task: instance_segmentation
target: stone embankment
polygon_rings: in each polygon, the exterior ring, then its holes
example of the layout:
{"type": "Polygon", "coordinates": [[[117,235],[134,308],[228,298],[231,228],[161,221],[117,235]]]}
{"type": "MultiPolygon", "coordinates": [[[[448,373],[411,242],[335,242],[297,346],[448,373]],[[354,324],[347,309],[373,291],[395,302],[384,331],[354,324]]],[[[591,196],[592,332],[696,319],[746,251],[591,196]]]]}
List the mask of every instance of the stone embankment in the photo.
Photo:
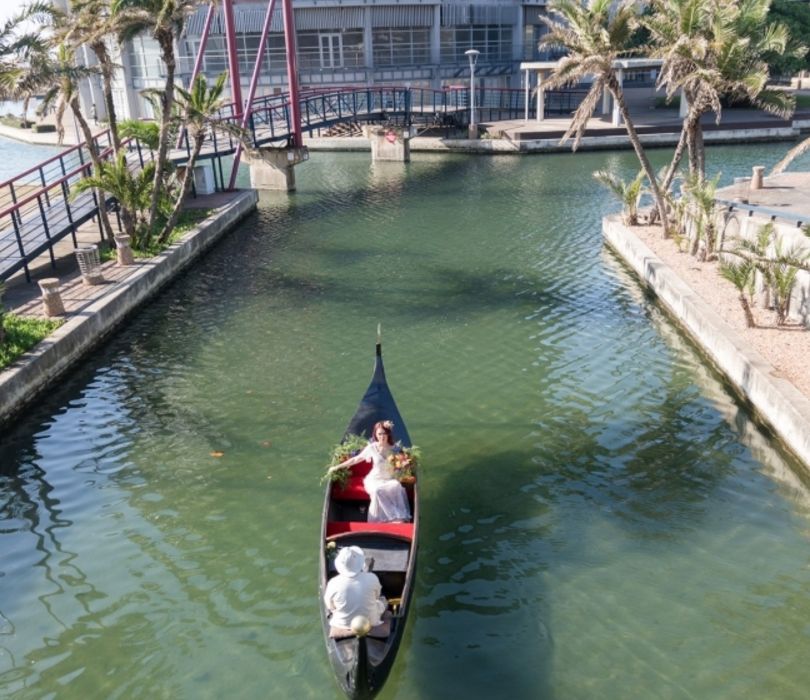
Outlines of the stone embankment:
{"type": "MultiPolygon", "coordinates": [[[[784,371],[773,366],[745,335],[745,329],[735,328],[718,313],[714,304],[710,304],[655,254],[634,230],[622,224],[619,215],[603,218],[603,234],[608,244],[658,297],[662,304],[736,389],[742,398],[800,460],[810,469],[810,398],[791,382],[784,371]]],[[[718,278],[705,281],[717,287],[722,281],[718,278]]],[[[800,368],[806,365],[806,356],[797,360],[800,368]]],[[[788,339],[783,333],[782,341],[787,343],[788,339]]],[[[793,330],[803,334],[807,331],[793,330]]]]}
{"type": "Polygon", "coordinates": [[[132,266],[115,268],[113,262],[105,263],[101,272],[108,281],[103,285],[87,287],[78,278],[64,285],[62,294],[66,297],[65,323],[32,350],[0,374],[0,423],[7,421],[29,404],[57,378],[79,361],[82,356],[108,334],[127,316],[178,274],[257,206],[258,196],[256,190],[247,190],[230,197],[193,230],[156,257],[138,261],[132,266]]]}

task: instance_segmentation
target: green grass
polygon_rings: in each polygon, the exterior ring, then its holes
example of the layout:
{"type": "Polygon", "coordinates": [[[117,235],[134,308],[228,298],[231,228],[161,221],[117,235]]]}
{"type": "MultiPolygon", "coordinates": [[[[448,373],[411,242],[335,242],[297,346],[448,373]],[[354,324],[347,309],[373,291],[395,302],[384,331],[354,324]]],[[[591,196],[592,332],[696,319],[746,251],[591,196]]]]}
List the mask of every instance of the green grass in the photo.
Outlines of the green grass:
{"type": "Polygon", "coordinates": [[[21,355],[31,349],[47,336],[63,322],[59,320],[43,319],[17,316],[13,314],[4,314],[2,318],[3,327],[6,333],[5,341],[0,344],[0,369],[5,368],[21,355]]]}
{"type": "MultiPolygon", "coordinates": [[[[164,244],[159,244],[155,241],[145,248],[133,248],[133,253],[136,258],[148,258],[156,256],[188,232],[194,228],[202,221],[208,217],[212,210],[210,209],[188,209],[181,213],[179,219],[172,232],[168,241],[164,244]]],[[[157,228],[160,229],[163,225],[159,220],[157,228]]]]}

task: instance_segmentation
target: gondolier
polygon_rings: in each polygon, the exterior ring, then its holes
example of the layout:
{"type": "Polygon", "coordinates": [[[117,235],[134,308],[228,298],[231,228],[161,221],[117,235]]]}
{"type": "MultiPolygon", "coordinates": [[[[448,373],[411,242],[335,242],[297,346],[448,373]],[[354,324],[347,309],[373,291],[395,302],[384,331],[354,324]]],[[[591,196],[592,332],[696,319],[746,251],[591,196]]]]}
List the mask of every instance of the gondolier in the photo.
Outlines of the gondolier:
{"type": "Polygon", "coordinates": [[[324,603],[331,612],[329,620],[333,635],[337,633],[348,632],[354,618],[360,616],[366,617],[373,628],[382,623],[382,616],[387,607],[387,601],[381,595],[381,585],[377,576],[365,570],[365,556],[363,550],[356,546],[349,546],[341,549],[334,560],[338,575],[329,580],[324,597],[324,603]]]}

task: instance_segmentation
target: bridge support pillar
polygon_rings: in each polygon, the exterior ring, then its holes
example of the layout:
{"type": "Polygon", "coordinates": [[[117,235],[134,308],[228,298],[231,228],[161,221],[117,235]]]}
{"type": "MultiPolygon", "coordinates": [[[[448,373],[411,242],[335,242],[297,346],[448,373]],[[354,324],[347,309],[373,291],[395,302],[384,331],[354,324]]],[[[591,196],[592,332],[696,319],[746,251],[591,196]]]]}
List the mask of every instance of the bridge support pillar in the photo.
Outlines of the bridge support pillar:
{"type": "Polygon", "coordinates": [[[372,162],[381,161],[410,162],[410,129],[406,127],[385,127],[369,125],[364,127],[365,136],[370,140],[372,162]]]}
{"type": "Polygon", "coordinates": [[[256,189],[294,191],[296,187],[295,182],[294,166],[309,159],[308,150],[305,146],[300,148],[268,148],[251,151],[247,158],[250,169],[251,186],[256,189]]]}

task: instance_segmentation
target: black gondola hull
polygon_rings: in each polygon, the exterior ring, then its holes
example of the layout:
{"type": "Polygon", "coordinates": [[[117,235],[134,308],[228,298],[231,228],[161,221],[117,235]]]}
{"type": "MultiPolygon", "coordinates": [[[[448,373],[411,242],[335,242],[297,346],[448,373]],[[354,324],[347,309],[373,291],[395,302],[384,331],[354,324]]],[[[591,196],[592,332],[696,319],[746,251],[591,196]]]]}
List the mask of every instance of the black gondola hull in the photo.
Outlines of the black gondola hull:
{"type": "MultiPolygon", "coordinates": [[[[319,580],[321,618],[328,655],[337,683],[349,698],[360,700],[372,698],[380,691],[389,675],[402,639],[413,595],[418,537],[419,509],[419,492],[417,483],[407,487],[413,515],[412,523],[396,526],[385,524],[361,523],[363,531],[334,533],[334,516],[338,506],[332,485],[327,485],[322,515],[319,580]],[[343,639],[331,639],[328,613],[323,598],[327,582],[333,572],[333,563],[326,545],[333,541],[336,547],[358,545],[375,560],[374,570],[383,585],[383,592],[390,600],[393,593],[400,601],[391,620],[389,634],[383,639],[350,637],[343,639]]],[[[386,382],[379,343],[372,380],[345,433],[369,436],[375,422],[388,419],[394,421],[394,438],[410,447],[410,437],[386,382]]]]}

